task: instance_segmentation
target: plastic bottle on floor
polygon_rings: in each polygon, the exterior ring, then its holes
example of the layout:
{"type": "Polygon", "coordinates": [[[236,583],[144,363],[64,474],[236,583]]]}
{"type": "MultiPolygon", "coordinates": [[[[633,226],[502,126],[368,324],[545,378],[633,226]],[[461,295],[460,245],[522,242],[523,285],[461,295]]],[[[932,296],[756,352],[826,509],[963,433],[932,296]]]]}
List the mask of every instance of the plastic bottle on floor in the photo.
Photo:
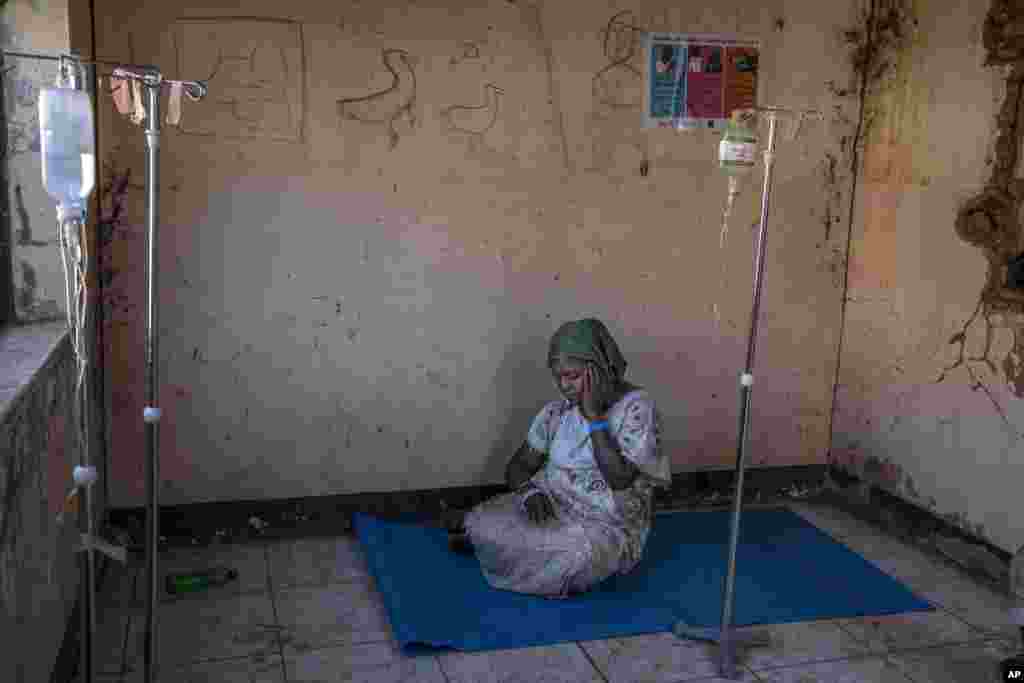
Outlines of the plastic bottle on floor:
{"type": "Polygon", "coordinates": [[[238,578],[238,572],[234,569],[219,567],[208,570],[189,573],[168,575],[165,582],[167,592],[172,595],[201,591],[211,587],[224,585],[238,578]]]}

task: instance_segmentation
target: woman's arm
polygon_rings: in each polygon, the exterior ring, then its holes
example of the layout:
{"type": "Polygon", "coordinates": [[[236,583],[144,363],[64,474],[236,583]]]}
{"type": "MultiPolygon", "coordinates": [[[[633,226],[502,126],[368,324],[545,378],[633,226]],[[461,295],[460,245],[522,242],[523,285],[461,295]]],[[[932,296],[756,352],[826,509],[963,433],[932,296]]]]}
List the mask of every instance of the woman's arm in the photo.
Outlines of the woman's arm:
{"type": "Polygon", "coordinates": [[[623,383],[616,385],[610,383],[608,378],[594,363],[588,363],[586,371],[580,408],[581,413],[588,422],[593,422],[599,419],[605,421],[605,429],[591,432],[590,436],[594,458],[607,484],[615,491],[630,487],[637,476],[637,468],[628,458],[624,457],[620,445],[608,431],[607,416],[606,412],[626,391],[628,387],[623,383]]]}
{"type": "Polygon", "coordinates": [[[638,473],[637,467],[622,455],[620,447],[613,437],[604,430],[592,432],[591,437],[595,459],[599,469],[612,490],[619,490],[631,487],[638,473]]]}
{"type": "Polygon", "coordinates": [[[544,465],[547,458],[546,454],[535,450],[525,441],[517,451],[506,467],[506,482],[510,489],[516,489],[526,483],[544,465]]]}

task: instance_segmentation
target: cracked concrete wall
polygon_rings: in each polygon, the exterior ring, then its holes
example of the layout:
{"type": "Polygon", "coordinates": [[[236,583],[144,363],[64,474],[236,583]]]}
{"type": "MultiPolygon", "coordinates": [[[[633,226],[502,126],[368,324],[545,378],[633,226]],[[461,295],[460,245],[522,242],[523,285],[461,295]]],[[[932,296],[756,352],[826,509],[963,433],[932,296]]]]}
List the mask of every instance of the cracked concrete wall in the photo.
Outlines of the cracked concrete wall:
{"type": "MultiPolygon", "coordinates": [[[[97,0],[97,51],[108,58],[158,64],[173,78],[212,78],[210,101],[185,105],[180,129],[167,129],[161,148],[160,322],[162,499],[167,503],[295,497],[495,483],[538,409],[555,395],[545,364],[547,337],[565,320],[590,315],[604,319],[624,347],[633,381],[650,387],[665,416],[665,445],[676,471],[733,466],[739,381],[746,341],[761,177],[751,176],[732,214],[726,247],[718,246],[728,183],[717,167],[717,133],[642,130],[639,34],[608,21],[622,9],[613,2],[558,3],[421,1],[417,2],[170,3],[97,0]],[[720,329],[711,310],[716,301],[723,312],[720,329]]],[[[631,5],[631,22],[655,30],[739,33],[762,39],[761,100],[842,112],[779,148],[753,417],[753,464],[762,466],[824,463],[837,348],[846,226],[846,170],[829,166],[851,128],[850,105],[824,87],[846,76],[838,33],[849,14],[810,0],[726,1],[694,10],[650,0],[631,5]]],[[[105,99],[99,108],[103,182],[122,181],[121,206],[104,261],[113,505],[140,505],[143,500],[143,135],[105,99]]]]}
{"type": "MultiPolygon", "coordinates": [[[[70,342],[60,324],[49,324],[30,334],[17,333],[18,341],[5,340],[0,349],[5,356],[16,357],[20,354],[41,358],[52,348],[47,364],[13,403],[5,404],[0,423],[0,541],[0,633],[29,647],[6,647],[0,662],[0,681],[48,681],[77,597],[80,583],[79,564],[72,550],[79,533],[74,513],[68,515],[63,523],[56,522],[67,492],[72,488],[72,467],[79,462],[72,430],[71,400],[75,367],[70,342]]],[[[28,377],[4,377],[5,383],[30,381],[28,377]]]]}
{"type": "Polygon", "coordinates": [[[951,521],[1011,553],[1024,543],[1022,499],[1016,491],[1024,472],[1021,432],[1024,407],[1015,395],[1012,374],[995,366],[1014,346],[1015,314],[1003,315],[979,303],[979,292],[986,301],[991,283],[987,253],[958,237],[958,212],[978,196],[1003,156],[994,143],[1005,98],[1019,86],[1007,84],[1012,67],[985,65],[989,56],[984,39],[990,3],[946,2],[907,4],[904,45],[887,56],[889,67],[865,107],[874,123],[867,135],[856,205],[832,456],[834,463],[951,521]]]}

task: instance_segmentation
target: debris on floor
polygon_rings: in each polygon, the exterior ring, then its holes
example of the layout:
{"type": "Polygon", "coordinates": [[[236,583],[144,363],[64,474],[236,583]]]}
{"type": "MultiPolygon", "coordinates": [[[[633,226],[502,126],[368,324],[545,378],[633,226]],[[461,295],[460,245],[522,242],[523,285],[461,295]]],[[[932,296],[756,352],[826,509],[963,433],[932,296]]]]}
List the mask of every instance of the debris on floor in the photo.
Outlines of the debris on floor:
{"type": "Polygon", "coordinates": [[[114,526],[109,526],[104,535],[112,540],[114,544],[122,547],[129,548],[142,544],[135,540],[130,532],[122,528],[114,526]]]}
{"type": "Polygon", "coordinates": [[[239,574],[235,569],[224,567],[217,567],[209,570],[178,574],[171,574],[166,577],[165,586],[167,593],[171,595],[201,591],[213,587],[224,585],[238,579],[239,574]]]}
{"type": "Polygon", "coordinates": [[[300,509],[293,512],[283,512],[282,517],[283,521],[295,523],[296,522],[305,522],[311,520],[310,516],[300,509]]]}
{"type": "Polygon", "coordinates": [[[812,490],[808,488],[794,484],[791,485],[791,486],[780,491],[780,495],[788,498],[799,499],[803,499],[812,495],[812,490]]]}

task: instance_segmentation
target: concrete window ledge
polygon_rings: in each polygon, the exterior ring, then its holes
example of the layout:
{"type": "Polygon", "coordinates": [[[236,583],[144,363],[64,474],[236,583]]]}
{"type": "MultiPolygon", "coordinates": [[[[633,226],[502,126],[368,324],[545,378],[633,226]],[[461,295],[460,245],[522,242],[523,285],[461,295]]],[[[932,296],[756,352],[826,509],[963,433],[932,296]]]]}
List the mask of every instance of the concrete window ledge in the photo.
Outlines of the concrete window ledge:
{"type": "Polygon", "coordinates": [[[69,331],[66,322],[60,321],[9,327],[0,330],[0,424],[4,423],[13,408],[25,394],[39,373],[48,367],[59,356],[58,351],[63,343],[70,343],[69,331]]]}
{"type": "Polygon", "coordinates": [[[75,367],[67,323],[59,322],[20,325],[0,330],[0,633],[19,633],[20,642],[33,643],[32,648],[8,648],[0,658],[0,681],[48,681],[62,652],[73,653],[64,659],[72,662],[77,631],[76,607],[81,575],[74,550],[79,528],[73,516],[62,523],[55,521],[71,482],[71,466],[78,461],[78,447],[71,429],[75,367]]]}

